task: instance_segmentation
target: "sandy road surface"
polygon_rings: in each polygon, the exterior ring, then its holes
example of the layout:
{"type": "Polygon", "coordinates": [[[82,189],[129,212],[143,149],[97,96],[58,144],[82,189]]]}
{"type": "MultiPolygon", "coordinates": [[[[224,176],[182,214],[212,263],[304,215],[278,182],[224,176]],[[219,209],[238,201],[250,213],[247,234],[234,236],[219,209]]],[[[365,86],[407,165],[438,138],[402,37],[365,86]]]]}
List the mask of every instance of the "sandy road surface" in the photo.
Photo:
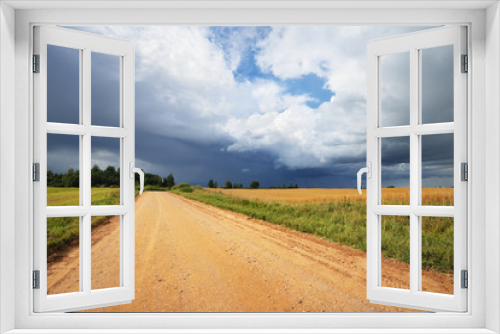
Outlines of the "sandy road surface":
{"type": "MultiPolygon", "coordinates": [[[[92,312],[331,312],[357,312],[404,311],[404,309],[371,304],[366,299],[366,257],[364,252],[327,242],[314,236],[290,230],[216,208],[169,193],[161,192],[145,192],[136,202],[136,297],[131,304],[96,309],[92,312]]],[[[93,288],[113,286],[117,284],[119,241],[119,220],[113,219],[107,224],[93,230],[93,288]]],[[[70,290],[72,283],[77,289],[78,268],[74,260],[78,258],[78,251],[74,248],[63,258],[49,266],[49,292],[56,293],[70,290]]],[[[384,269],[394,274],[391,278],[383,278],[389,285],[395,287],[408,285],[409,265],[384,260],[384,269]]],[[[425,273],[426,286],[440,292],[449,286],[449,276],[432,273],[425,273]]]]}

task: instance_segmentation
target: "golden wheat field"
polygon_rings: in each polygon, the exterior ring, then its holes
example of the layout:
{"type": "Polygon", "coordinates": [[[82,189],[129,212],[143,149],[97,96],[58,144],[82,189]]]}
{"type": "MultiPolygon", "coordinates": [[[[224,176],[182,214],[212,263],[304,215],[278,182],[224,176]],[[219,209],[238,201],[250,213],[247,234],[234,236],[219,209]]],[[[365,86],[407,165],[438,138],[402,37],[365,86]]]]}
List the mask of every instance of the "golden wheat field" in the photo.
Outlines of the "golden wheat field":
{"type": "MultiPolygon", "coordinates": [[[[206,189],[213,192],[241,198],[266,201],[284,201],[293,203],[314,202],[337,201],[341,200],[348,201],[356,200],[361,201],[366,201],[366,189],[363,189],[363,193],[361,196],[356,189],[331,189],[319,188],[277,189],[225,189],[220,188],[216,189],[206,189]]],[[[434,205],[453,206],[453,188],[422,188],[422,205],[434,205]]],[[[395,204],[408,205],[410,196],[409,188],[382,188],[382,204],[395,204]]]]}

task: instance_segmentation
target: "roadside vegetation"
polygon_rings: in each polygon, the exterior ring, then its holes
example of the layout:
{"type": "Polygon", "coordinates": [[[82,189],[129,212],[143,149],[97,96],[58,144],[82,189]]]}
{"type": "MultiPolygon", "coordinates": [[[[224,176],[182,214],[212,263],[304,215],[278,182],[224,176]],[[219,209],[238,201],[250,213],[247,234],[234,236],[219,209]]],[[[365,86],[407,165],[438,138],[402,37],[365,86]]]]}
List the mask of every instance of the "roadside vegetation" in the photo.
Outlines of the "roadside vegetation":
{"type": "MultiPolygon", "coordinates": [[[[193,188],[187,184],[180,188],[172,188],[172,192],[219,208],[244,214],[253,218],[284,226],[299,231],[316,235],[339,244],[344,244],[354,248],[366,251],[366,203],[363,197],[356,199],[352,197],[339,197],[333,200],[310,202],[291,202],[275,200],[262,200],[237,197],[198,187],[193,188]]],[[[453,269],[453,218],[435,217],[426,217],[422,227],[422,265],[423,269],[433,270],[444,273],[451,273],[453,269]]],[[[402,262],[409,263],[410,254],[409,243],[409,222],[408,217],[396,216],[384,216],[382,222],[382,251],[385,257],[397,259],[402,262]]],[[[396,199],[392,202],[388,198],[387,203],[399,203],[400,199],[396,199]]],[[[440,195],[440,203],[442,203],[444,195],[440,195]]],[[[313,194],[316,189],[307,189],[313,194]]],[[[453,201],[448,197],[447,204],[453,201]]],[[[245,190],[232,190],[236,192],[245,190]]]]}
{"type": "MultiPolygon", "coordinates": [[[[47,219],[47,251],[49,256],[55,253],[63,250],[75,240],[79,237],[79,217],[55,217],[47,219]]],[[[69,188],[47,187],[47,206],[66,206],[79,205],[79,188],[69,188]]],[[[91,188],[92,200],[92,205],[118,205],[120,202],[120,188],[91,188]]],[[[110,216],[106,217],[92,217],[91,222],[92,228],[109,222],[110,216]]]]}
{"type": "MultiPolygon", "coordinates": [[[[55,173],[50,170],[47,173],[47,206],[78,206],[80,201],[79,196],[79,171],[71,168],[65,173],[55,173]]],[[[120,170],[112,166],[102,169],[97,165],[93,165],[91,172],[91,205],[120,205],[120,170]]],[[[47,250],[49,256],[53,254],[64,250],[73,242],[78,239],[79,233],[79,217],[56,217],[47,219],[47,250]]],[[[164,177],[155,174],[145,173],[145,190],[154,191],[165,191],[175,186],[175,181],[172,173],[164,177]]],[[[93,228],[103,224],[107,224],[112,216],[102,216],[100,217],[92,217],[91,223],[93,228]]],[[[135,195],[137,196],[139,192],[139,179],[137,175],[135,182],[135,195]]]]}

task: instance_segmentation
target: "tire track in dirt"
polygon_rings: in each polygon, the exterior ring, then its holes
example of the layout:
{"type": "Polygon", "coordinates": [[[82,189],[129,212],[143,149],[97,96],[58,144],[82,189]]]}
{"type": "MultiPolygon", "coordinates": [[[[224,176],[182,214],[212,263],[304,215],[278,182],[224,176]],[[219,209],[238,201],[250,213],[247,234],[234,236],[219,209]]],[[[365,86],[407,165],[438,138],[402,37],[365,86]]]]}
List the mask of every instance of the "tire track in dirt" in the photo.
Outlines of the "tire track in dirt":
{"type": "MultiPolygon", "coordinates": [[[[394,312],[409,311],[401,308],[371,304],[366,298],[366,256],[365,252],[329,242],[321,238],[250,218],[243,215],[223,210],[170,193],[162,192],[146,192],[136,200],[136,299],[129,304],[95,309],[91,312],[394,312]]],[[[112,237],[119,225],[119,219],[113,219],[106,226],[96,228],[92,235],[105,227],[110,237],[102,237],[93,248],[106,247],[110,250],[102,257],[96,253],[94,266],[100,267],[103,260],[111,273],[117,269],[110,266],[119,251],[119,241],[112,237]]],[[[428,286],[432,286],[438,291],[446,285],[447,275],[432,273],[428,286]]],[[[408,272],[408,265],[391,261],[386,265],[396,273],[408,272]]],[[[63,275],[74,278],[78,273],[78,268],[70,268],[73,262],[64,263],[66,270],[63,275]]],[[[92,276],[97,282],[107,282],[106,271],[101,271],[92,276]]],[[[49,265],[49,273],[59,270],[64,260],[49,265]]],[[[56,292],[65,286],[60,281],[48,287],[50,291],[56,292]]]]}

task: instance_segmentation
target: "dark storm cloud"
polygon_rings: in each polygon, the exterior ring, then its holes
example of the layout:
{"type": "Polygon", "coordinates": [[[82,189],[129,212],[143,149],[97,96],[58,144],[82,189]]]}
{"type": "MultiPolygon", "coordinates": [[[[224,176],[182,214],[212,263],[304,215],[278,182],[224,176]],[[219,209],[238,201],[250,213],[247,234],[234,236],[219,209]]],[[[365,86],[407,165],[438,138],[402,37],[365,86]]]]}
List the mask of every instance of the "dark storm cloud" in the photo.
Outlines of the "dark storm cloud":
{"type": "Polygon", "coordinates": [[[103,53],[92,52],[91,57],[91,113],[92,125],[107,126],[111,126],[116,127],[120,126],[120,57],[112,55],[102,54],[103,53]]]}
{"type": "Polygon", "coordinates": [[[381,125],[384,127],[410,125],[410,72],[409,51],[404,53],[385,55],[381,57],[381,76],[380,80],[381,86],[381,125]]]}
{"type": "Polygon", "coordinates": [[[69,168],[73,168],[75,170],[79,170],[80,159],[79,156],[79,136],[71,135],[51,134],[47,134],[47,170],[51,170],[55,173],[65,173],[69,168]]]}
{"type": "Polygon", "coordinates": [[[382,138],[381,143],[382,146],[381,151],[382,166],[381,173],[381,179],[382,187],[392,186],[401,187],[409,187],[409,183],[410,173],[409,169],[410,153],[410,137],[394,137],[392,138],[382,138]]]}
{"type": "Polygon", "coordinates": [[[56,46],[47,45],[47,66],[48,70],[47,77],[47,122],[53,122],[79,124],[79,89],[80,79],[79,56],[80,50],[56,46]]]}
{"type": "Polygon", "coordinates": [[[430,135],[422,136],[422,182],[423,187],[449,187],[453,186],[454,168],[454,134],[440,134],[438,135],[430,135]]]}
{"type": "Polygon", "coordinates": [[[101,169],[105,169],[108,166],[113,166],[116,168],[120,168],[120,138],[96,137],[91,137],[91,162],[92,166],[97,164],[101,169]]]}
{"type": "Polygon", "coordinates": [[[454,96],[453,92],[454,82],[453,68],[454,64],[453,57],[453,45],[445,46],[421,50],[422,64],[422,123],[453,122],[454,101],[453,100],[454,96]]]}

